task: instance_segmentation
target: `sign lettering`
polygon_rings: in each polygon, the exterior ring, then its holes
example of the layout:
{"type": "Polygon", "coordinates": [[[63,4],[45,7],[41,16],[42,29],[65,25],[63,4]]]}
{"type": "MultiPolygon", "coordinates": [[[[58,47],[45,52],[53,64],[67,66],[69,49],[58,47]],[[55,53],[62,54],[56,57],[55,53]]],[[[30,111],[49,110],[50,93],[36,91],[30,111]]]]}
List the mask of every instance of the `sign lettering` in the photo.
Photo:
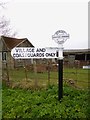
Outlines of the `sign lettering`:
{"type": "Polygon", "coordinates": [[[57,58],[57,50],[48,48],[41,48],[27,47],[16,47],[12,49],[11,54],[14,59],[28,59],[33,58],[37,59],[42,58],[57,58]]]}

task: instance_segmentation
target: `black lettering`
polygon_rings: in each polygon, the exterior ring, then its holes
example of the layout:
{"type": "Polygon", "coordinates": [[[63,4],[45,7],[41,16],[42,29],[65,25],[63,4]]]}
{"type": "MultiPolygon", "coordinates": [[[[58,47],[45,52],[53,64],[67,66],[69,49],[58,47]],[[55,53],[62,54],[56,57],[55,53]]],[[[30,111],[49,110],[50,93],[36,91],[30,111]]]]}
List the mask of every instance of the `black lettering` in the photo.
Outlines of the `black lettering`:
{"type": "Polygon", "coordinates": [[[15,58],[24,57],[24,54],[23,53],[21,54],[16,53],[16,55],[14,52],[13,57],[15,58]]]}
{"type": "Polygon", "coordinates": [[[48,57],[55,57],[55,53],[46,53],[45,56],[48,57]]]}
{"type": "MultiPolygon", "coordinates": [[[[18,49],[14,49],[16,50],[17,53],[18,51],[18,49]]],[[[15,55],[15,54],[14,53],[14,55],[15,55]]]]}
{"type": "Polygon", "coordinates": [[[34,52],[34,48],[27,48],[26,52],[34,52]]]}
{"type": "Polygon", "coordinates": [[[23,49],[18,48],[14,49],[17,51],[15,52],[23,52],[23,49]]]}
{"type": "Polygon", "coordinates": [[[32,55],[29,53],[28,52],[27,57],[30,57],[32,55]]]}
{"type": "Polygon", "coordinates": [[[44,48],[37,48],[36,52],[45,52],[47,50],[44,48]]]}

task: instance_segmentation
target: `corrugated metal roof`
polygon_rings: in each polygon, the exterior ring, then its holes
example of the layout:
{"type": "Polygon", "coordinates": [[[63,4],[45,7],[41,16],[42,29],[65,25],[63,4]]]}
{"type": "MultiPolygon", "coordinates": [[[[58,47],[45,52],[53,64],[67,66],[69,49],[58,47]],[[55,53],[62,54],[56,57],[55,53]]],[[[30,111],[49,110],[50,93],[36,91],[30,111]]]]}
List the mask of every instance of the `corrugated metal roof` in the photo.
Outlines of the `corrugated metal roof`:
{"type": "MultiPolygon", "coordinates": [[[[90,48],[88,49],[63,49],[63,52],[66,53],[90,53],[90,48]]],[[[56,47],[46,47],[49,49],[53,49],[58,50],[59,49],[60,51],[60,48],[56,47]]]]}
{"type": "Polygon", "coordinates": [[[65,49],[64,52],[67,53],[90,53],[90,49],[65,49]]]}

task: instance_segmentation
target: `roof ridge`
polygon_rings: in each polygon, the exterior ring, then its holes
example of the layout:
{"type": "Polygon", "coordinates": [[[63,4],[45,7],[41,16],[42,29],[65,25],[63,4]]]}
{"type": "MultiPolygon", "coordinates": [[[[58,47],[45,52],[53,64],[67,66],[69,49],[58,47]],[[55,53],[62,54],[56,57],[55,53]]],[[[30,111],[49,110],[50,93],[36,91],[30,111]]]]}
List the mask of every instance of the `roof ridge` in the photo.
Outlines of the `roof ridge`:
{"type": "Polygon", "coordinates": [[[19,38],[15,38],[3,36],[1,37],[4,43],[7,47],[9,50],[13,49],[13,48],[18,46],[24,42],[27,41],[32,45],[30,46],[33,46],[30,41],[26,38],[18,39],[19,38]]]}
{"type": "Polygon", "coordinates": [[[2,35],[1,37],[14,39],[22,40],[23,39],[28,39],[26,38],[20,38],[12,37],[4,36],[2,35]]]}

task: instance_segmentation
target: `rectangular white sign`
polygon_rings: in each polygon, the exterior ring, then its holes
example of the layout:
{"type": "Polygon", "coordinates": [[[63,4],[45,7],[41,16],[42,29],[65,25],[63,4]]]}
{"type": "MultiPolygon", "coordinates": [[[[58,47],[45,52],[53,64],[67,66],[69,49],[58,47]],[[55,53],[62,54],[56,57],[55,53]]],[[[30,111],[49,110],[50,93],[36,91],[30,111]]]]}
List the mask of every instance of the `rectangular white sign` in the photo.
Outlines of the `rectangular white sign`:
{"type": "Polygon", "coordinates": [[[11,54],[14,59],[28,59],[33,58],[37,59],[44,58],[57,58],[57,50],[48,48],[42,48],[28,47],[16,47],[11,50],[11,54]]]}

